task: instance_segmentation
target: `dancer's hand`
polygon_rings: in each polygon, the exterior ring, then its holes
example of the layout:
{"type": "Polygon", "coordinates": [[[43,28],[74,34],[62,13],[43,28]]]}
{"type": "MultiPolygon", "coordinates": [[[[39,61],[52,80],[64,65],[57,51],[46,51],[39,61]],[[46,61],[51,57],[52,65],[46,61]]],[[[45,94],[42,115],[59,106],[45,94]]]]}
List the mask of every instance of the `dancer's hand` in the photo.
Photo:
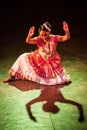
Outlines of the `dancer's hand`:
{"type": "Polygon", "coordinates": [[[30,27],[29,31],[28,36],[31,37],[34,35],[35,27],[36,26],[31,26],[33,27],[30,27]]]}
{"type": "Polygon", "coordinates": [[[68,25],[66,21],[63,21],[63,27],[64,31],[69,31],[69,29],[68,25]]]}

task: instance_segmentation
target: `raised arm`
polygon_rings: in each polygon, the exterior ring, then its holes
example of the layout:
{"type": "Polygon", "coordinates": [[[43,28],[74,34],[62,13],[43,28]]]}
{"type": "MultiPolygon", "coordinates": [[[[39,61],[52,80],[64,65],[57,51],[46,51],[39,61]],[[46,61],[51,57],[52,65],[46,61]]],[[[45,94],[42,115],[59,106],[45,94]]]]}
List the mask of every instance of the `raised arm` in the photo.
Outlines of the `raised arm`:
{"type": "Polygon", "coordinates": [[[69,27],[67,23],[68,22],[63,21],[63,30],[65,31],[65,35],[61,36],[59,34],[59,39],[58,37],[60,43],[61,42],[62,42],[67,40],[71,38],[70,37],[69,27]]]}
{"type": "Polygon", "coordinates": [[[34,35],[35,27],[33,26],[31,27],[30,27],[28,35],[26,38],[26,43],[33,44],[37,44],[37,40],[34,38],[31,37],[34,35]]]}

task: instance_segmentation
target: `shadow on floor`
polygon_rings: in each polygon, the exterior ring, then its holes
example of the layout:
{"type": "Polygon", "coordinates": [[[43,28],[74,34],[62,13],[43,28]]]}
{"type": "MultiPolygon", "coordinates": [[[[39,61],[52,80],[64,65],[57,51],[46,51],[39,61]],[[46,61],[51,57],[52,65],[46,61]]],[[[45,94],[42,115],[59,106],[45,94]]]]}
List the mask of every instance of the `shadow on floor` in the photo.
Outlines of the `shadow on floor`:
{"type": "Polygon", "coordinates": [[[37,121],[36,118],[37,117],[34,117],[32,112],[31,109],[31,105],[38,102],[42,102],[43,107],[42,105],[42,107],[45,112],[49,112],[54,113],[54,114],[59,112],[60,109],[59,109],[57,105],[55,105],[56,102],[67,103],[67,104],[71,104],[77,107],[78,111],[79,111],[79,115],[78,120],[79,122],[83,122],[85,120],[84,117],[83,109],[82,105],[72,100],[66,99],[63,95],[61,91],[61,87],[62,88],[69,85],[70,84],[62,85],[53,85],[51,86],[43,85],[30,81],[24,81],[20,80],[22,81],[17,81],[9,82],[8,84],[15,87],[20,90],[24,92],[26,91],[38,89],[41,92],[40,95],[26,104],[26,108],[28,113],[31,120],[36,121],[37,121]],[[44,102],[45,100],[45,104],[44,102]]]}

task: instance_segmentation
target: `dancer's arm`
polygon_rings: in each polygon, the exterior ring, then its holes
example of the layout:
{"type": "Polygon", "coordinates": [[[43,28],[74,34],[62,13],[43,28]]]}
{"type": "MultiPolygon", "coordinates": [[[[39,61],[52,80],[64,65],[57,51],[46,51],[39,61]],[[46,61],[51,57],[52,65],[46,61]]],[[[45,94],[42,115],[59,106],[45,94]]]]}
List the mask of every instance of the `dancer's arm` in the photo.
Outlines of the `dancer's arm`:
{"type": "Polygon", "coordinates": [[[58,35],[58,41],[61,42],[68,41],[66,40],[70,39],[70,34],[69,27],[67,23],[68,22],[63,21],[63,30],[65,31],[65,35],[61,36],[63,35],[58,35]]]}
{"type": "Polygon", "coordinates": [[[33,34],[34,36],[35,27],[33,26],[31,27],[30,27],[28,35],[26,38],[26,43],[31,44],[37,44],[37,42],[36,38],[32,38],[33,34]]]}

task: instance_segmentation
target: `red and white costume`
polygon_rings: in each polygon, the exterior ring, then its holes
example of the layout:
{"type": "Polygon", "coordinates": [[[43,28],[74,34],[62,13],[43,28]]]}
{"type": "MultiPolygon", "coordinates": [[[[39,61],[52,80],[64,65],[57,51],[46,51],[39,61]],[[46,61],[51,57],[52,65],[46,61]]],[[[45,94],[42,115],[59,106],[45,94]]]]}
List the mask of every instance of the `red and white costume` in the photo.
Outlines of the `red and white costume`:
{"type": "Polygon", "coordinates": [[[58,35],[50,35],[50,38],[48,42],[47,43],[43,43],[40,37],[35,37],[38,43],[37,45],[38,49],[33,52],[25,53],[19,56],[18,58],[12,66],[10,70],[9,71],[10,75],[11,75],[19,79],[24,79],[29,80],[42,84],[48,85],[63,84],[70,81],[70,77],[66,72],[64,68],[62,66],[61,62],[61,58],[56,49],[58,44],[58,35]]]}

